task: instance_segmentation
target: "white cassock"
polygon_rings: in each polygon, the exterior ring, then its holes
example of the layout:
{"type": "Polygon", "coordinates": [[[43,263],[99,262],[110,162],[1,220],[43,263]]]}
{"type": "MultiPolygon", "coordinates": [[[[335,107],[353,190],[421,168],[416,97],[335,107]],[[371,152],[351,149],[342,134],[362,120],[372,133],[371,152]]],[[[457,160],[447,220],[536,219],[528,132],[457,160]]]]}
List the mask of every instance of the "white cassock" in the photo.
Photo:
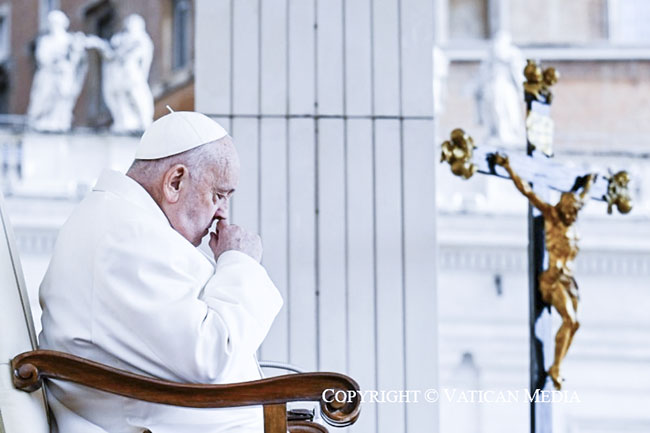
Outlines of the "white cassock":
{"type": "MultiPolygon", "coordinates": [[[[164,214],[148,193],[137,182],[119,172],[105,171],[88,197],[83,200],[60,231],[52,259],[40,289],[40,300],[43,310],[40,348],[64,351],[121,369],[173,381],[197,383],[230,383],[261,379],[261,373],[255,354],[282,305],[281,296],[262,266],[245,254],[237,251],[227,251],[220,256],[215,266],[210,259],[172,228],[164,214]]],[[[258,407],[215,409],[182,408],[139,401],[93,390],[66,382],[49,382],[48,398],[61,433],[138,433],[148,429],[153,433],[211,432],[263,432],[262,408],[258,407]]]]}

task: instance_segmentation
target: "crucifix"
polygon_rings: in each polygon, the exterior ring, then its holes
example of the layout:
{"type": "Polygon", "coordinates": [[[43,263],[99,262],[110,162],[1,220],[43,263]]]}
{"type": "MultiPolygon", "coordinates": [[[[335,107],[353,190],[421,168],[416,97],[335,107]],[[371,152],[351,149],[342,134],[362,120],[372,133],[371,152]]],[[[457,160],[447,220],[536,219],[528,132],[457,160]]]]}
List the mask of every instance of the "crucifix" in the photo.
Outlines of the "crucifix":
{"type": "MultiPolygon", "coordinates": [[[[579,211],[590,198],[607,202],[609,214],[614,206],[622,213],[630,212],[632,205],[628,190],[629,175],[624,171],[607,175],[581,172],[577,169],[560,165],[551,160],[553,153],[552,145],[553,123],[550,117],[550,106],[553,96],[550,88],[558,81],[559,73],[552,67],[542,69],[535,61],[529,60],[525,68],[524,94],[526,106],[527,155],[508,155],[496,148],[476,147],[472,138],[461,129],[452,130],[450,139],[442,144],[441,160],[449,163],[453,173],[465,179],[471,178],[476,172],[511,179],[515,186],[529,201],[528,221],[529,231],[529,274],[530,392],[549,389],[551,384],[558,390],[562,388],[561,364],[579,327],[577,312],[579,299],[577,283],[573,275],[573,263],[579,251],[575,226],[579,211]],[[551,333],[551,306],[563,319],[554,339],[551,333]],[[555,204],[548,203],[551,189],[561,192],[561,199],[555,204]]],[[[531,433],[551,432],[551,404],[532,401],[531,406],[531,433]]]]}

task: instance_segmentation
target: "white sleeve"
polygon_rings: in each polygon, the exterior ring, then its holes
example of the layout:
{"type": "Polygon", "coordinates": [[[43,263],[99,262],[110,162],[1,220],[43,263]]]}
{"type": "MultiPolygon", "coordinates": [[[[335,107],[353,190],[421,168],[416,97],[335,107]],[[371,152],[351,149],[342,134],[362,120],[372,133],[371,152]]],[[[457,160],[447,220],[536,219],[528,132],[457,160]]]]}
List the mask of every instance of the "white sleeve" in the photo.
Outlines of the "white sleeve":
{"type": "Polygon", "coordinates": [[[249,256],[241,252],[235,250],[224,252],[218,259],[214,276],[208,282],[201,297],[211,309],[219,315],[229,326],[229,340],[226,347],[229,352],[234,349],[254,353],[262,343],[282,305],[282,298],[262,266],[249,256]],[[241,342],[238,348],[236,342],[241,342]]]}
{"type": "Polygon", "coordinates": [[[201,266],[196,264],[198,251],[184,249],[185,245],[161,240],[152,233],[142,237],[142,229],[132,233],[108,236],[98,250],[94,270],[92,338],[95,344],[121,361],[143,371],[160,377],[190,382],[211,383],[219,382],[235,361],[243,356],[253,356],[265,337],[282,305],[281,296],[262,266],[242,252],[230,251],[221,255],[211,276],[211,267],[201,260],[201,266]]]}

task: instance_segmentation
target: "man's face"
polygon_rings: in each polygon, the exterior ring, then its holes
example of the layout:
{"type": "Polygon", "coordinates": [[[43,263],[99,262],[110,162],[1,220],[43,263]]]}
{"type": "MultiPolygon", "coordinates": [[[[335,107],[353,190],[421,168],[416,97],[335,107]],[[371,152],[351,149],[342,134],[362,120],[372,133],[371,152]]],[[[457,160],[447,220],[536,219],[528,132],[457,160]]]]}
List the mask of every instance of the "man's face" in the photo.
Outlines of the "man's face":
{"type": "Polygon", "coordinates": [[[237,186],[239,178],[239,160],[235,149],[231,142],[217,144],[213,146],[216,153],[215,163],[210,163],[204,173],[190,173],[190,185],[179,201],[179,206],[174,228],[195,246],[200,245],[202,238],[206,236],[215,220],[226,219],[228,215],[229,201],[237,186]]]}
{"type": "Polygon", "coordinates": [[[578,209],[578,204],[574,194],[570,193],[563,193],[559,202],[557,206],[559,211],[562,215],[564,222],[568,225],[572,225],[576,221],[579,208],[578,209]]]}

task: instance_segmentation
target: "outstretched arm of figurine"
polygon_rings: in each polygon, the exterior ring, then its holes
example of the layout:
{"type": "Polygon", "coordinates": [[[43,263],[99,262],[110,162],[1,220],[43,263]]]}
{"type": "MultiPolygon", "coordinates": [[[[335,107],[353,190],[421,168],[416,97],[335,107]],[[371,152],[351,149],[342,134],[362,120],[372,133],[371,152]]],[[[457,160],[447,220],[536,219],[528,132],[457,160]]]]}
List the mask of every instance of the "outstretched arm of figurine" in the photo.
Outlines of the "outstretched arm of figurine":
{"type": "Polygon", "coordinates": [[[585,197],[587,197],[588,194],[593,183],[597,175],[592,173],[588,175],[584,184],[582,188],[582,191],[579,196],[582,201],[584,201],[585,197]]]}
{"type": "Polygon", "coordinates": [[[104,58],[111,59],[114,54],[109,42],[95,35],[85,35],[85,45],[86,49],[97,49],[104,58]]]}
{"type": "Polygon", "coordinates": [[[550,212],[551,212],[552,206],[541,199],[532,189],[529,184],[515,173],[511,166],[507,155],[496,153],[494,156],[494,163],[503,167],[507,171],[517,188],[523,195],[527,197],[531,204],[541,211],[545,215],[550,212]]]}

